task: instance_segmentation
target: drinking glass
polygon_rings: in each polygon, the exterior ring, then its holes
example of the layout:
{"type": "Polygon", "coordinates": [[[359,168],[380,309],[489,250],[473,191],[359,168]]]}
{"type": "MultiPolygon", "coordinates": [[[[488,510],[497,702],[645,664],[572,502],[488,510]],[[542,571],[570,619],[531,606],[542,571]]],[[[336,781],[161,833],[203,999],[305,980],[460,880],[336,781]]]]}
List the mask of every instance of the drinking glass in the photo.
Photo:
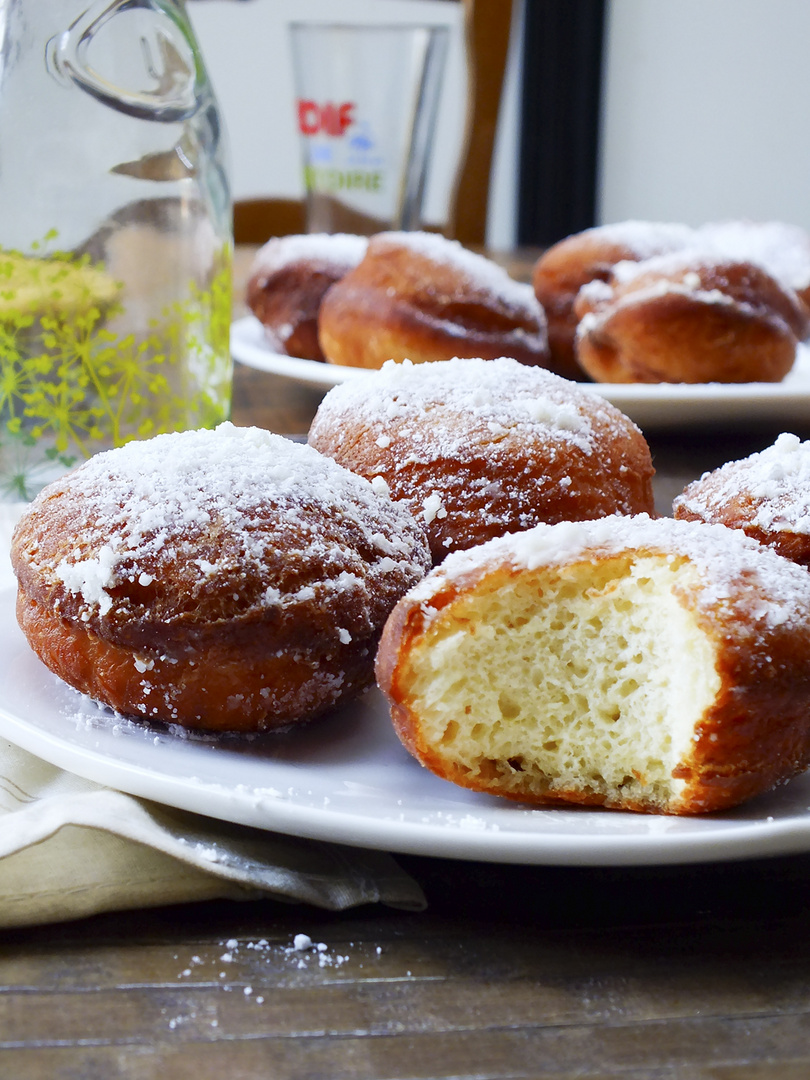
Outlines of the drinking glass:
{"type": "Polygon", "coordinates": [[[420,228],[424,191],[449,36],[448,27],[416,25],[362,25],[293,23],[290,27],[297,105],[297,117],[302,149],[308,232],[349,232],[369,234],[390,228],[410,230],[420,228]]]}

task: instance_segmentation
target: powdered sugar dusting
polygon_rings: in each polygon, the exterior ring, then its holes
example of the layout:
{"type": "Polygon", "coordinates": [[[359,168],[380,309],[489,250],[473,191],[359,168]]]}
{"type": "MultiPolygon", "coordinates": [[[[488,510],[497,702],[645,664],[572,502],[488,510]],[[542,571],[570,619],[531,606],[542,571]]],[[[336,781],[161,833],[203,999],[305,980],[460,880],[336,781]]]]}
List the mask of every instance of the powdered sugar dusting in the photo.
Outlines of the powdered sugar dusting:
{"type": "Polygon", "coordinates": [[[259,249],[254,259],[251,275],[264,273],[270,275],[298,261],[313,261],[351,268],[359,263],[365,254],[368,243],[368,238],[350,234],[303,234],[271,238],[259,249]]]}
{"type": "Polygon", "coordinates": [[[649,452],[638,428],[611,403],[544,369],[523,365],[512,359],[456,359],[426,363],[394,362],[333,388],[322,401],[310,430],[310,442],[347,466],[371,477],[382,475],[393,498],[404,503],[427,530],[436,562],[452,547],[466,547],[499,533],[529,527],[538,521],[649,509],[653,501],[648,491],[652,468],[649,452]]]}
{"type": "Polygon", "coordinates": [[[377,234],[372,242],[377,252],[386,246],[397,247],[406,247],[435,263],[452,265],[467,277],[471,285],[498,297],[506,303],[535,317],[542,313],[531,285],[515,280],[497,263],[464,247],[457,241],[449,239],[440,234],[415,231],[411,232],[390,232],[377,234]]]}
{"type": "Polygon", "coordinates": [[[664,252],[680,248],[689,242],[693,235],[693,230],[687,225],[676,223],[663,223],[633,220],[611,223],[586,230],[583,235],[605,240],[611,243],[623,246],[633,251],[638,259],[645,259],[664,252]]]}
{"type": "MultiPolygon", "coordinates": [[[[72,563],[65,559],[56,567],[55,575],[66,587],[71,592],[80,594],[85,602],[90,606],[97,605],[101,615],[106,614],[112,605],[112,599],[106,590],[113,587],[116,579],[115,572],[116,555],[111,545],[105,544],[100,549],[94,559],[72,563]]],[[[140,578],[150,576],[141,574],[140,578]]]]}
{"type": "MultiPolygon", "coordinates": [[[[607,241],[621,244],[634,253],[634,258],[621,261],[613,267],[614,280],[625,282],[653,268],[652,259],[674,254],[682,264],[690,261],[695,265],[711,265],[721,262],[751,262],[762,268],[787,289],[800,290],[810,285],[810,237],[801,227],[778,222],[762,222],[732,221],[706,224],[697,228],[672,224],[629,221],[597,227],[586,232],[607,241]]],[[[658,264],[661,272],[666,272],[666,262],[658,264]]]]}
{"type": "Polygon", "coordinates": [[[732,504],[739,505],[741,500],[745,508],[746,522],[769,532],[781,532],[810,535],[810,441],[803,442],[794,434],[782,433],[773,445],[742,460],[730,462],[690,485],[674,504],[702,517],[706,511],[717,512],[732,504]]]}
{"type": "Polygon", "coordinates": [[[632,517],[613,516],[589,521],[539,525],[527,531],[503,536],[471,550],[453,553],[408,593],[409,600],[428,606],[433,597],[447,588],[448,583],[461,586],[505,564],[518,571],[547,566],[564,566],[586,558],[604,558],[638,550],[671,558],[685,557],[697,568],[702,584],[696,599],[698,606],[714,615],[736,597],[759,626],[805,625],[810,607],[810,573],[738,531],[717,525],[639,515],[632,517]]]}
{"type": "MultiPolygon", "coordinates": [[[[759,296],[754,287],[747,296],[726,284],[724,267],[735,261],[728,253],[705,244],[651,257],[642,261],[621,260],[612,267],[610,282],[588,282],[580,291],[579,298],[594,307],[582,315],[576,330],[577,339],[581,339],[598,330],[619,311],[639,307],[665,296],[679,295],[705,306],[730,309],[755,318],[765,318],[785,326],[784,317],[759,296]]],[[[799,300],[788,286],[782,285],[786,291],[785,302],[789,305],[791,297],[798,313],[799,300]]],[[[760,264],[759,269],[768,271],[760,264]]]]}
{"type": "Polygon", "coordinates": [[[55,566],[49,566],[35,539],[18,556],[82,601],[81,619],[104,618],[129,605],[142,604],[147,618],[161,592],[161,576],[170,575],[180,594],[218,596],[243,614],[303,603],[327,592],[342,593],[383,587],[393,565],[418,578],[428,563],[424,537],[407,512],[389,499],[380,498],[370,483],[308,447],[256,428],[238,428],[227,422],[213,431],[204,430],[164,435],[98,455],[39,494],[22,523],[47,512],[50,499],[72,498],[81,516],[74,545],[55,566]],[[325,532],[317,531],[321,517],[328,523],[325,532]],[[293,526],[286,535],[285,520],[293,526]]]}
{"type": "MultiPolygon", "coordinates": [[[[333,425],[340,416],[351,415],[357,424],[370,425],[387,422],[385,446],[390,446],[394,438],[407,438],[423,448],[425,455],[449,457],[463,453],[467,432],[454,431],[453,419],[463,414],[481,423],[494,442],[510,432],[533,429],[563,443],[575,444],[587,452],[594,450],[593,429],[590,417],[594,406],[592,397],[571,383],[543,369],[522,365],[508,357],[492,360],[457,359],[421,364],[387,362],[380,371],[348,381],[330,390],[320,406],[314,429],[322,423],[333,425]]],[[[609,404],[605,412],[627,424],[626,419],[609,404]]]]}
{"type": "Polygon", "coordinates": [[[698,242],[722,253],[729,258],[756,262],[782,283],[793,289],[803,289],[810,285],[810,238],[801,227],[779,222],[765,222],[761,223],[731,221],[718,223],[709,223],[698,230],[698,242]]]}
{"type": "Polygon", "coordinates": [[[732,308],[741,311],[755,313],[754,305],[734,297],[716,287],[704,288],[698,269],[710,269],[722,261],[706,253],[697,251],[672,253],[652,257],[642,262],[620,261],[612,267],[612,277],[617,288],[600,281],[587,283],[580,291],[580,296],[595,305],[595,310],[587,312],[581,319],[577,327],[577,337],[582,337],[596,330],[619,310],[643,305],[660,297],[671,295],[686,296],[701,304],[732,308]],[[635,287],[626,288],[643,277],[650,279],[635,287]]]}
{"type": "Polygon", "coordinates": [[[623,260],[615,264],[612,269],[612,277],[618,284],[626,284],[641,276],[650,274],[669,275],[677,279],[671,283],[684,291],[698,291],[701,287],[700,269],[711,269],[727,261],[727,257],[718,252],[697,248],[683,250],[653,256],[641,262],[623,260]]]}

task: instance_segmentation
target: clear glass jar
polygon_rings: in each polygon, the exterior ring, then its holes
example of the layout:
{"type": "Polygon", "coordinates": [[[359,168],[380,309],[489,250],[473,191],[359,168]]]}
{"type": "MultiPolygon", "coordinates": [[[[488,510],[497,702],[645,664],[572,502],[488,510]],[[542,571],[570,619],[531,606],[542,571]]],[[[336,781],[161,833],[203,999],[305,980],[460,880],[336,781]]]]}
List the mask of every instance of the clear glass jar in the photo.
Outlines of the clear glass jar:
{"type": "Polygon", "coordinates": [[[27,499],[54,477],[96,451],[161,432],[216,424],[229,415],[231,368],[228,340],[231,310],[232,215],[221,116],[182,0],[0,0],[0,499],[27,499]]]}

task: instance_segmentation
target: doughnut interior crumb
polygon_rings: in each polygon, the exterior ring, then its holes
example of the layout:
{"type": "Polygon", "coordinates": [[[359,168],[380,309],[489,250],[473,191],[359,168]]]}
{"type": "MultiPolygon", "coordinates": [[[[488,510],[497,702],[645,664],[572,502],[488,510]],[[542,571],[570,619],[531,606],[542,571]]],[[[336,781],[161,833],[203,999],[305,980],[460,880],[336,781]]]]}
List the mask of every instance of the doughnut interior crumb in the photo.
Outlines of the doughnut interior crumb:
{"type": "Polygon", "coordinates": [[[486,785],[496,781],[503,794],[577,792],[607,800],[616,792],[663,807],[681,794],[686,783],[672,774],[689,750],[696,727],[721,687],[712,643],[693,612],[680,603],[672,586],[695,586],[695,570],[687,561],[653,555],[635,560],[614,558],[595,567],[580,563],[558,572],[548,568],[457,600],[450,617],[439,620],[426,645],[415,653],[405,677],[410,683],[412,708],[420,714],[422,737],[458,769],[486,785]]]}
{"type": "Polygon", "coordinates": [[[436,775],[470,789],[539,805],[576,804],[651,813],[694,814],[729,809],[805,770],[810,762],[810,574],[734,528],[675,519],[618,516],[537,526],[450,556],[400,599],[385,625],[375,665],[378,684],[390,702],[392,723],[405,748],[436,775]]]}

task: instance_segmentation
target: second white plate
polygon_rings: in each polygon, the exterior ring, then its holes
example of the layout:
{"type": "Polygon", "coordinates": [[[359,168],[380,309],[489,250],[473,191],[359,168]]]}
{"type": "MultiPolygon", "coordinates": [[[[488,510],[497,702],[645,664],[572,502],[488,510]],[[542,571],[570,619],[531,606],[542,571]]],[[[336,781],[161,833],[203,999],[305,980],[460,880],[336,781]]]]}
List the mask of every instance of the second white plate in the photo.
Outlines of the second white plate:
{"type": "MultiPolygon", "coordinates": [[[[708,384],[631,384],[625,385],[581,384],[584,389],[604,396],[643,428],[668,427],[710,422],[766,422],[781,425],[785,429],[810,422],[810,350],[801,345],[795,368],[782,383],[708,384]]],[[[362,369],[339,366],[287,356],[274,352],[268,344],[261,324],[254,316],[247,316],[233,323],[231,330],[231,349],[234,359],[248,366],[327,389],[367,372],[362,369]]]]}

